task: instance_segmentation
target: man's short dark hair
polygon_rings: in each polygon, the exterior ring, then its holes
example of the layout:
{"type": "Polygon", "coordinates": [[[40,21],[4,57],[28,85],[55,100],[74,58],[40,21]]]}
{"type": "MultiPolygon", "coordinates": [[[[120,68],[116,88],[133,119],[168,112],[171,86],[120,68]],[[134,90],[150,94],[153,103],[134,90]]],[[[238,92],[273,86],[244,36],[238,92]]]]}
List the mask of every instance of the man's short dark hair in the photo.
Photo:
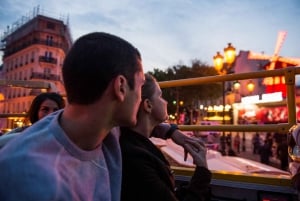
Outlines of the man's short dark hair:
{"type": "Polygon", "coordinates": [[[136,72],[141,71],[141,64],[140,66],[141,57],[139,52],[133,45],[121,38],[107,33],[97,32],[90,33],[81,37],[76,41],[64,60],[62,71],[67,97],[69,103],[85,104],[89,104],[93,103],[100,98],[110,82],[112,80],[119,75],[125,76],[132,90],[134,87],[134,76],[136,72]]]}

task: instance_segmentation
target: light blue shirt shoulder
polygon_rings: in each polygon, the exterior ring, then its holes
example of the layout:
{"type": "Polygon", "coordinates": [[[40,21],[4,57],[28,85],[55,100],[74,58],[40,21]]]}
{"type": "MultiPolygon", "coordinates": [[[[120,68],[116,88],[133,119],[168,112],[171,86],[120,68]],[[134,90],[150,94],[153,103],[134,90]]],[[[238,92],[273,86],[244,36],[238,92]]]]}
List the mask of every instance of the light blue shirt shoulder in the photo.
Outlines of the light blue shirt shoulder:
{"type": "Polygon", "coordinates": [[[71,141],[60,126],[58,120],[63,111],[62,110],[44,118],[25,130],[22,134],[3,147],[0,151],[0,176],[1,180],[0,185],[0,200],[80,200],[99,200],[116,201],[120,199],[121,183],[121,158],[120,149],[118,141],[118,131],[114,131],[106,137],[101,146],[94,150],[90,151],[82,150],[71,141]]]}

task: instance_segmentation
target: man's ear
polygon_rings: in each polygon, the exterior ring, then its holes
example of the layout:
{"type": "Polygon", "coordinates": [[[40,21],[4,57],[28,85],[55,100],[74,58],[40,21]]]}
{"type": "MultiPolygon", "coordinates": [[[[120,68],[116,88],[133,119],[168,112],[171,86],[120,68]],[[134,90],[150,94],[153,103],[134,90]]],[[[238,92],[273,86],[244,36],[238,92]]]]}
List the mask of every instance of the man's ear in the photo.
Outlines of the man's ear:
{"type": "Polygon", "coordinates": [[[119,75],[115,78],[114,83],[114,91],[117,98],[117,99],[121,101],[121,102],[124,101],[127,91],[128,87],[127,79],[122,75],[119,75]]]}

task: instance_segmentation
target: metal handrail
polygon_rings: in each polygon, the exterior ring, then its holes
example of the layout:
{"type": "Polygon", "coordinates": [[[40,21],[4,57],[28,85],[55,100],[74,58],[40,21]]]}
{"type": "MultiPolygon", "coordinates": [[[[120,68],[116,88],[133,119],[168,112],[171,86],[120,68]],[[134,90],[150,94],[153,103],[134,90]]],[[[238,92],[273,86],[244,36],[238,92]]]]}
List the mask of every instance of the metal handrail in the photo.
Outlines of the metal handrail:
{"type": "MultiPolygon", "coordinates": [[[[177,125],[181,130],[192,131],[217,131],[252,132],[253,135],[257,132],[276,132],[278,133],[287,134],[292,127],[297,124],[295,86],[296,75],[300,74],[300,67],[287,67],[289,68],[247,73],[241,73],[222,75],[185,79],[159,82],[160,87],[162,88],[197,85],[219,82],[230,81],[243,80],[268,77],[283,76],[285,77],[286,91],[286,100],[281,101],[280,104],[287,105],[288,111],[288,122],[286,123],[273,124],[245,125],[177,125]]],[[[299,197],[298,192],[292,187],[292,177],[284,175],[278,175],[259,173],[261,174],[251,173],[231,172],[220,170],[222,171],[212,171],[212,181],[211,181],[213,192],[215,193],[224,195],[225,190],[229,192],[229,194],[227,194],[228,200],[232,198],[231,191],[236,193],[237,189],[246,189],[252,197],[259,191],[264,191],[284,193],[294,197],[299,197]],[[216,188],[217,192],[214,192],[214,188],[216,188]],[[224,187],[224,191],[220,189],[224,187]]],[[[194,168],[187,168],[179,166],[171,166],[178,181],[189,181],[194,172],[194,168]]]]}
{"type": "Polygon", "coordinates": [[[168,88],[173,87],[198,85],[219,82],[241,80],[270,77],[277,76],[284,76],[285,80],[287,95],[285,103],[286,103],[288,110],[288,122],[286,123],[273,124],[261,125],[201,125],[179,125],[180,130],[195,131],[193,130],[203,131],[246,131],[250,132],[257,131],[257,132],[261,131],[270,132],[287,133],[291,127],[297,123],[296,110],[295,85],[296,75],[300,74],[300,67],[287,67],[287,68],[263,71],[243,73],[239,73],[224,75],[209,76],[196,78],[180,79],[181,80],[163,81],[159,82],[160,88],[168,88]]]}

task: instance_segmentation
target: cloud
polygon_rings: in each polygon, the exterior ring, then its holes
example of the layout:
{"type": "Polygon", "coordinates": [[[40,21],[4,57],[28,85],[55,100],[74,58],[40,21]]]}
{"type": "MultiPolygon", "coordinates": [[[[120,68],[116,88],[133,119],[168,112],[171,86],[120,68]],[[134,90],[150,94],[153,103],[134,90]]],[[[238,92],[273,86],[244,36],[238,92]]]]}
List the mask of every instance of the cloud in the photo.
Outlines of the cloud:
{"type": "Polygon", "coordinates": [[[212,65],[212,57],[218,51],[222,51],[229,41],[239,50],[251,50],[257,52],[263,51],[267,54],[273,54],[278,31],[285,30],[289,32],[280,52],[282,56],[300,57],[300,43],[298,35],[300,28],[298,20],[300,16],[300,1],[292,0],[284,2],[280,0],[266,1],[259,1],[247,0],[243,1],[219,0],[204,1],[194,0],[151,0],[147,1],[133,0],[90,1],[72,0],[61,0],[54,3],[49,0],[40,1],[36,0],[13,0],[1,0],[0,17],[0,31],[5,31],[7,25],[11,24],[22,16],[31,12],[35,6],[40,5],[40,11],[55,16],[69,17],[70,27],[73,38],[76,39],[87,32],[98,31],[110,32],[126,39],[136,46],[141,52],[146,70],[151,70],[155,67],[163,69],[176,64],[180,61],[188,65],[195,58],[212,65]]]}

